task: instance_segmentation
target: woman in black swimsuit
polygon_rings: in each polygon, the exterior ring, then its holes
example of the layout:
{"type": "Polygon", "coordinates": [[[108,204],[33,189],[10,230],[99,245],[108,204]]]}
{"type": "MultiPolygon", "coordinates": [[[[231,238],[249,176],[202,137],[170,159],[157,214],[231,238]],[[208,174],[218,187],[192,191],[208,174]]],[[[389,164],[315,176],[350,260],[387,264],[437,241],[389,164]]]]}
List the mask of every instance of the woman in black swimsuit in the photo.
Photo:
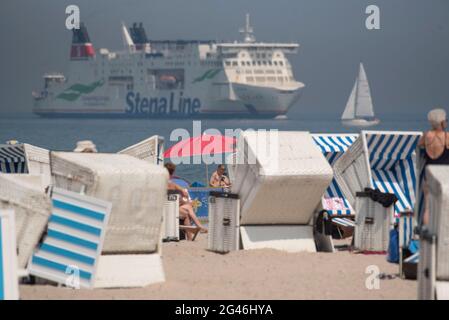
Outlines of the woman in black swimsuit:
{"type": "MultiPolygon", "coordinates": [[[[434,109],[428,113],[428,119],[432,127],[430,131],[424,133],[418,145],[426,150],[424,156],[425,160],[424,171],[426,166],[431,165],[449,165],[449,133],[445,132],[448,124],[445,110],[441,109],[434,109]]],[[[425,210],[423,218],[423,224],[428,224],[429,220],[428,203],[428,196],[427,198],[428,188],[424,180],[423,188],[425,199],[425,210]]]]}

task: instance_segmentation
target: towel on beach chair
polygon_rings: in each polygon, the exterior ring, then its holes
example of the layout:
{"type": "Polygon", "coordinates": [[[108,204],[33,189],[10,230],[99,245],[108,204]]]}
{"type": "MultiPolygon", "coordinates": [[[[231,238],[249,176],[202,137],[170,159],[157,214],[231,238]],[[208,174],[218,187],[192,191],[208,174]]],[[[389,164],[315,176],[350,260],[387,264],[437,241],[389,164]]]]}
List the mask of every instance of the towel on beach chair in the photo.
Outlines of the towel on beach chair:
{"type": "Polygon", "coordinates": [[[52,201],[53,209],[49,221],[46,236],[33,255],[29,267],[30,274],[65,285],[77,288],[93,288],[99,259],[103,245],[107,226],[112,206],[109,202],[62,189],[54,188],[52,194],[52,201]]]}

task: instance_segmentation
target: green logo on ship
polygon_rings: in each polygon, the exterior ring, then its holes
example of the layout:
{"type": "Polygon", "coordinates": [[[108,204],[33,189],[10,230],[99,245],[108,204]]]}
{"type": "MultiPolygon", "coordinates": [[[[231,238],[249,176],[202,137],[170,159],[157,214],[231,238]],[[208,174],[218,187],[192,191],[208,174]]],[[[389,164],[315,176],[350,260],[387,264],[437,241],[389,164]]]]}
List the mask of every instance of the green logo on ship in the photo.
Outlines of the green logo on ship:
{"type": "Polygon", "coordinates": [[[195,78],[192,83],[200,82],[205,80],[207,79],[211,79],[215,77],[219,72],[220,74],[221,69],[209,69],[209,70],[204,73],[204,74],[199,77],[195,78]]]}
{"type": "Polygon", "coordinates": [[[79,97],[83,95],[92,93],[94,91],[99,87],[103,86],[104,82],[104,81],[100,80],[98,81],[97,81],[87,85],[83,84],[75,84],[71,86],[58,95],[56,98],[61,99],[68,101],[74,101],[78,99],[79,97]]]}

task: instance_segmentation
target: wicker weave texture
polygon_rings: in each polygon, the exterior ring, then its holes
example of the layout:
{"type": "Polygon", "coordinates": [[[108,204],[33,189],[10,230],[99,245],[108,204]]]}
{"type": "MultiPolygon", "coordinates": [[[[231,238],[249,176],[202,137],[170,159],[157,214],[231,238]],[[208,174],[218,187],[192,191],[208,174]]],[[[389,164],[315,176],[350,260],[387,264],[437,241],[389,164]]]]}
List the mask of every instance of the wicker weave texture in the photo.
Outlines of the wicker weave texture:
{"type": "Polygon", "coordinates": [[[239,250],[239,210],[240,200],[238,199],[223,198],[211,196],[209,199],[209,222],[208,245],[208,249],[212,251],[223,253],[239,250]]]}
{"type": "Polygon", "coordinates": [[[387,251],[388,247],[389,235],[392,225],[394,210],[393,206],[386,208],[379,203],[372,200],[368,197],[357,197],[356,202],[356,209],[357,213],[355,223],[355,231],[354,240],[356,249],[364,251],[387,251]]]}
{"type": "Polygon", "coordinates": [[[18,249],[18,264],[19,268],[25,268],[33,251],[45,230],[51,211],[51,203],[50,199],[43,191],[40,178],[38,177],[25,174],[9,175],[11,174],[0,174],[0,207],[15,210],[17,243],[18,249]]]}
{"type": "Polygon", "coordinates": [[[119,151],[120,154],[126,154],[142,160],[148,161],[154,164],[158,164],[158,159],[161,155],[158,153],[163,152],[163,142],[161,142],[161,137],[157,136],[153,136],[149,138],[139,142],[123,150],[119,151]]]}
{"type": "Polygon", "coordinates": [[[356,197],[356,192],[362,191],[366,188],[372,186],[369,174],[370,170],[368,159],[367,151],[364,147],[364,143],[363,136],[360,136],[345,153],[338,159],[336,161],[333,168],[334,168],[335,179],[340,187],[343,194],[353,208],[355,207],[356,197]]]}
{"type": "Polygon", "coordinates": [[[179,195],[173,194],[167,196],[167,199],[164,205],[164,215],[163,220],[164,218],[163,226],[164,224],[162,239],[167,239],[174,240],[180,238],[179,229],[179,195]]]}
{"type": "Polygon", "coordinates": [[[426,173],[428,188],[429,186],[429,212],[430,220],[429,224],[430,232],[437,236],[436,253],[437,258],[436,273],[437,280],[449,280],[449,166],[429,166],[426,173]]]}
{"type": "Polygon", "coordinates": [[[51,157],[52,174],[56,186],[77,192],[84,191],[88,195],[111,202],[112,208],[103,249],[103,253],[143,253],[156,251],[159,243],[167,186],[168,174],[165,168],[140,160],[128,155],[120,154],[78,153],[52,152],[51,157]]]}
{"type": "Polygon", "coordinates": [[[436,244],[432,241],[428,241],[431,239],[422,239],[420,242],[420,246],[418,268],[417,272],[418,288],[418,299],[423,300],[431,300],[435,299],[436,270],[436,244]]]}
{"type": "Polygon", "coordinates": [[[307,224],[312,217],[314,209],[318,206],[323,195],[333,178],[333,172],[328,162],[316,146],[309,132],[281,132],[266,133],[246,132],[241,135],[238,145],[237,162],[235,169],[235,180],[232,187],[232,192],[239,194],[241,201],[241,225],[256,224],[307,224]],[[256,159],[255,163],[250,159],[256,159]]]}

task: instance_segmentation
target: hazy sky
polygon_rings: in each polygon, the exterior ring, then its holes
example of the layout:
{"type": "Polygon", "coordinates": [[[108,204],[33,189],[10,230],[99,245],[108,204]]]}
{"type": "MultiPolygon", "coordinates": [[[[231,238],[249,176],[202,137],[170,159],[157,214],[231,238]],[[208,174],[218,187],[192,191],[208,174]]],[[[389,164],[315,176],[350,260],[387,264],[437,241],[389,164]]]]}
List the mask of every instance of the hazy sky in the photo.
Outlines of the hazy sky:
{"type": "Polygon", "coordinates": [[[81,11],[81,20],[86,23],[95,48],[104,47],[121,50],[120,21],[130,24],[135,21],[143,21],[150,39],[196,39],[241,40],[237,29],[244,25],[244,14],[250,12],[257,40],[277,42],[300,42],[300,54],[290,57],[296,78],[306,84],[304,94],[289,116],[296,117],[325,113],[332,116],[341,114],[355,79],[359,61],[363,61],[369,78],[376,112],[380,115],[412,113],[423,114],[433,106],[439,105],[449,109],[449,0],[441,0],[221,0],[38,0],[0,0],[0,112],[30,112],[32,105],[31,90],[42,88],[42,74],[51,71],[66,71],[72,34],[65,27],[65,7],[69,4],[77,4],[81,11]],[[381,12],[381,30],[368,31],[365,27],[365,8],[371,4],[379,5],[381,12]]]}

